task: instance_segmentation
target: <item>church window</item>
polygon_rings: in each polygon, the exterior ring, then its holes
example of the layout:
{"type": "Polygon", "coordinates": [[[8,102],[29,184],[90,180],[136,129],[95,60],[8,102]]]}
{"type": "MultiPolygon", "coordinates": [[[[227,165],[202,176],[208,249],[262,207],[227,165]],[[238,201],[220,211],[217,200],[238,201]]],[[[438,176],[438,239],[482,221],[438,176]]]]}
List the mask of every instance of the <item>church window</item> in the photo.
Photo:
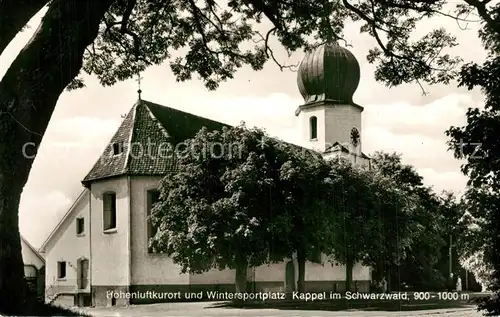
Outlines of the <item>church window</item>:
{"type": "Polygon", "coordinates": [[[317,139],[317,118],[316,116],[312,116],[310,119],[310,139],[317,139]]]}
{"type": "Polygon", "coordinates": [[[158,190],[151,190],[147,191],[147,232],[148,252],[151,253],[153,252],[149,246],[149,240],[156,234],[157,228],[152,224],[151,217],[152,210],[154,206],[154,204],[158,202],[159,201],[160,193],[158,190]]]}
{"type": "Polygon", "coordinates": [[[123,152],[123,142],[118,142],[113,144],[113,155],[117,155],[123,152]]]}
{"type": "Polygon", "coordinates": [[[103,229],[106,230],[115,229],[116,227],[116,194],[114,193],[105,193],[103,196],[103,222],[104,220],[103,226],[104,224],[103,229]]]}
{"type": "Polygon", "coordinates": [[[76,221],[76,233],[79,235],[84,233],[84,218],[77,218],[76,221]]]}
{"type": "Polygon", "coordinates": [[[59,261],[58,264],[58,278],[61,279],[66,277],[66,262],[64,261],[59,261]]]}

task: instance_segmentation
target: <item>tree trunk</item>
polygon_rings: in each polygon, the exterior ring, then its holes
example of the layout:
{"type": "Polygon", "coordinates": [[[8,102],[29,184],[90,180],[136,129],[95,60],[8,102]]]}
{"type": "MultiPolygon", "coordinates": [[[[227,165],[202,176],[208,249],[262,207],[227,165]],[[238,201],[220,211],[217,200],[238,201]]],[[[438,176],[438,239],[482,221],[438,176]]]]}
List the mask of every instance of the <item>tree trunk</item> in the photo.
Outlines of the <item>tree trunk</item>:
{"type": "Polygon", "coordinates": [[[236,293],[245,293],[247,290],[247,279],[248,263],[246,259],[242,258],[237,260],[235,274],[235,285],[236,293]]]}
{"type": "Polygon", "coordinates": [[[346,263],[346,286],[345,291],[351,291],[352,281],[353,269],[354,265],[353,260],[349,259],[348,259],[346,263]]]}
{"type": "Polygon", "coordinates": [[[2,0],[0,3],[0,25],[2,29],[0,33],[0,56],[8,45],[18,33],[22,30],[32,17],[40,11],[49,1],[47,0],[2,0]]]}
{"type": "Polygon", "coordinates": [[[305,252],[301,251],[297,251],[298,275],[298,279],[297,284],[298,292],[303,293],[305,292],[305,271],[306,257],[305,252]]]}
{"type": "Polygon", "coordinates": [[[42,139],[60,94],[81,69],[84,50],[96,38],[100,22],[113,1],[109,0],[53,0],[44,18],[40,27],[31,40],[19,54],[7,71],[0,83],[0,249],[0,312],[12,314],[23,313],[25,297],[24,289],[23,266],[19,234],[18,211],[21,193],[28,177],[36,151],[42,139]]]}
{"type": "Polygon", "coordinates": [[[386,275],[387,281],[387,292],[391,292],[392,290],[392,266],[390,265],[388,266],[387,267],[386,275]]]}

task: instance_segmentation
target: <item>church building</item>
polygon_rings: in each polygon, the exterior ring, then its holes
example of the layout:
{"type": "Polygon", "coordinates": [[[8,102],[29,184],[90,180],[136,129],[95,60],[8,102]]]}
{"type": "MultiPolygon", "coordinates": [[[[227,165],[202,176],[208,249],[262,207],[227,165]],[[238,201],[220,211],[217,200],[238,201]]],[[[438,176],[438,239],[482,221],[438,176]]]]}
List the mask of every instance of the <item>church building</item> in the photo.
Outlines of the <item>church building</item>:
{"type": "MultiPolygon", "coordinates": [[[[147,244],[153,229],[148,219],[152,206],[158,198],[158,186],[164,175],[174,170],[174,157],[160,157],[157,145],[167,143],[174,146],[192,137],[203,127],[213,130],[221,129],[226,124],[140,99],[131,109],[110,141],[108,146],[84,179],[82,192],[44,243],[41,250],[45,255],[46,301],[62,304],[84,306],[106,306],[134,304],[155,301],[151,298],[134,297],[133,294],[176,292],[223,291],[234,291],[235,272],[231,270],[214,270],[201,274],[182,274],[180,268],[166,255],[152,253],[147,244]],[[127,293],[133,296],[113,296],[127,293]]],[[[319,151],[327,158],[342,156],[350,159],[353,163],[369,166],[370,160],[362,151],[362,133],[361,120],[363,108],[352,101],[360,79],[360,66],[351,52],[335,43],[328,43],[320,46],[305,56],[298,71],[298,88],[305,102],[296,109],[297,126],[301,134],[301,146],[319,151]]],[[[248,268],[248,282],[252,291],[285,292],[295,289],[299,269],[295,258],[285,262],[248,268]]],[[[323,257],[323,264],[306,263],[306,291],[343,291],[345,287],[345,267],[331,264],[323,257]]],[[[367,292],[370,286],[371,269],[358,263],[353,270],[353,290],[367,292]]]]}

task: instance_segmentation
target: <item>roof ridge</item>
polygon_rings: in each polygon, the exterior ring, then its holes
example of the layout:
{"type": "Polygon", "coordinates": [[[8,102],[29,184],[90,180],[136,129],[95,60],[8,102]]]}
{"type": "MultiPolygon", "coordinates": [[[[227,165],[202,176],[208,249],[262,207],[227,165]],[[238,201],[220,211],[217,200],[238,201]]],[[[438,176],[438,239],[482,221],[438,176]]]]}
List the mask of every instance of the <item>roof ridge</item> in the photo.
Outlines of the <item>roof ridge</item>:
{"type": "Polygon", "coordinates": [[[37,251],[21,233],[20,236],[20,237],[23,242],[34,252],[36,256],[38,256],[45,264],[45,260],[38,251],[38,249],[37,251]]]}
{"type": "MultiPolygon", "coordinates": [[[[166,138],[170,138],[170,136],[167,129],[155,115],[151,109],[150,110],[149,105],[146,104],[144,105],[150,116],[155,122],[158,126],[166,138]]],[[[165,108],[167,108],[166,106],[165,108]]]]}
{"type": "Polygon", "coordinates": [[[136,102],[123,118],[115,132],[106,144],[103,150],[93,166],[81,182],[85,187],[92,181],[97,178],[103,178],[101,169],[105,167],[113,171],[105,177],[109,177],[124,173],[124,169],[126,169],[126,163],[127,157],[124,149],[114,156],[114,145],[117,142],[124,144],[129,138],[129,134],[133,132],[131,128],[133,124],[134,115],[136,106],[140,103],[136,102]],[[95,176],[100,174],[100,176],[95,176]]]}
{"type": "Polygon", "coordinates": [[[214,123],[220,124],[228,126],[232,126],[230,124],[218,121],[212,119],[188,112],[175,108],[167,106],[162,105],[157,103],[145,100],[140,100],[143,102],[151,105],[173,110],[183,114],[195,117],[198,119],[209,121],[213,122],[214,123]]]}
{"type": "Polygon", "coordinates": [[[132,145],[132,142],[136,125],[135,119],[136,120],[137,109],[141,104],[141,100],[139,99],[133,107],[132,111],[132,123],[130,128],[131,130],[128,140],[127,148],[127,152],[125,158],[124,167],[124,171],[126,174],[129,170],[130,157],[132,145]]]}
{"type": "Polygon", "coordinates": [[[67,217],[68,217],[79,202],[88,191],[88,189],[84,188],[70,206],[59,222],[45,240],[39,250],[43,250],[55,234],[57,230],[61,227],[67,217]]]}

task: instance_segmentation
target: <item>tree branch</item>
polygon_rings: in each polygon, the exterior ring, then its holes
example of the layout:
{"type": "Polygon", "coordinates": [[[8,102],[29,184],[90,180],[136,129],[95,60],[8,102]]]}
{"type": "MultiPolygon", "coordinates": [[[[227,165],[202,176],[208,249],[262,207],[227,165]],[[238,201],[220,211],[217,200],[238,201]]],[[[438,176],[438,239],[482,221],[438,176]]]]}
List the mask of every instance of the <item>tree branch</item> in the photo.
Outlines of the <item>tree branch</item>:
{"type": "Polygon", "coordinates": [[[470,5],[475,7],[479,15],[486,23],[491,29],[496,31],[499,35],[500,33],[500,23],[496,20],[493,19],[487,9],[486,6],[490,1],[486,0],[485,1],[473,0],[463,0],[470,5]]]}
{"type": "Polygon", "coordinates": [[[275,58],[273,50],[270,48],[269,43],[270,36],[276,32],[277,28],[278,27],[274,27],[269,30],[268,31],[264,37],[260,32],[256,32],[261,38],[261,40],[255,42],[257,43],[264,42],[264,49],[266,53],[267,58],[271,58],[276,65],[280,68],[280,71],[283,71],[285,69],[289,69],[293,71],[295,71],[297,67],[298,67],[300,63],[293,65],[283,65],[275,58]]]}
{"type": "Polygon", "coordinates": [[[136,0],[128,0],[126,9],[125,10],[123,14],[123,16],[121,24],[121,32],[124,33],[126,32],[127,28],[128,22],[135,6],[136,4],[136,0]]]}
{"type": "Polygon", "coordinates": [[[0,56],[15,36],[22,30],[32,17],[42,9],[50,0],[2,0],[0,3],[0,24],[1,28],[0,37],[0,56]]]}
{"type": "Polygon", "coordinates": [[[109,8],[113,0],[53,0],[42,22],[38,31],[9,67],[0,83],[0,94],[2,98],[0,105],[1,110],[10,112],[25,127],[39,135],[43,135],[59,95],[64,89],[78,74],[82,66],[84,51],[91,44],[97,35],[99,25],[104,14],[109,8]],[[4,100],[14,100],[7,104],[4,100]],[[60,52],[65,49],[71,52],[60,52]],[[64,34],[71,32],[71,36],[64,34]]]}

